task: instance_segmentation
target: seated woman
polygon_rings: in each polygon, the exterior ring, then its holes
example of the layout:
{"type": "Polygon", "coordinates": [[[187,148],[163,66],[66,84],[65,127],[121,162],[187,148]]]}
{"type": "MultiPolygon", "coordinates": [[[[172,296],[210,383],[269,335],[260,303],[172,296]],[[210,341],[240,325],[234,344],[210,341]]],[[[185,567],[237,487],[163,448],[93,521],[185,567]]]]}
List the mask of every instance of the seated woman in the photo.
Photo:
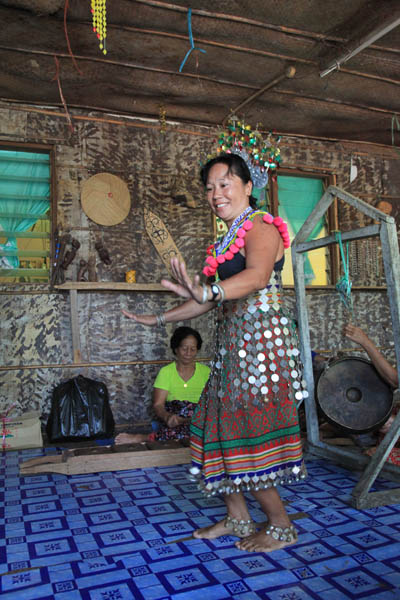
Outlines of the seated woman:
{"type": "Polygon", "coordinates": [[[178,440],[189,438],[189,430],[190,422],[195,406],[198,402],[202,391],[208,379],[210,371],[209,367],[196,361],[196,356],[202,345],[202,339],[199,333],[190,327],[182,326],[175,330],[170,341],[170,346],[175,356],[175,361],[161,368],[153,385],[153,408],[159,424],[157,431],[150,434],[134,434],[120,433],[115,440],[116,445],[136,442],[178,440]]]}

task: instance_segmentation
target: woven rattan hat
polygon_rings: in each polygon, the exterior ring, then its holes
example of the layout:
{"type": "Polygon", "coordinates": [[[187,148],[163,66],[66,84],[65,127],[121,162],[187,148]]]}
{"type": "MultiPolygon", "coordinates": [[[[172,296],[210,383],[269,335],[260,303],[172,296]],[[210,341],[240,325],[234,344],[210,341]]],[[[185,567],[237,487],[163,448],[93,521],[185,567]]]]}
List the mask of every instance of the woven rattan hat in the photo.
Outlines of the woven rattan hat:
{"type": "Polygon", "coordinates": [[[101,225],[111,226],[120,223],[126,218],[129,213],[131,205],[130,193],[126,184],[121,178],[109,173],[99,173],[86,180],[83,184],[81,194],[81,201],[82,207],[86,215],[93,221],[101,225]]]}

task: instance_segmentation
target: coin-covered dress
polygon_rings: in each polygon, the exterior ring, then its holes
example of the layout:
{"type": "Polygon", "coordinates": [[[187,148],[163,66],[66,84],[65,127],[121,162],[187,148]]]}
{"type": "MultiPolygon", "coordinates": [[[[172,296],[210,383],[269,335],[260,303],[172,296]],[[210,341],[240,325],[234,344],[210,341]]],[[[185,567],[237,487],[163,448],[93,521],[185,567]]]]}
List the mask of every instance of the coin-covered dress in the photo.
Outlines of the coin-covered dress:
{"type": "MultiPolygon", "coordinates": [[[[305,477],[306,471],[303,459],[297,412],[297,406],[307,394],[302,376],[295,328],[282,309],[281,298],[283,259],[276,263],[267,287],[244,298],[225,301],[216,309],[216,348],[210,376],[191,421],[191,435],[192,473],[199,477],[200,486],[207,495],[222,493],[226,494],[241,490],[261,489],[297,481],[305,477]]],[[[245,259],[239,252],[233,259],[218,266],[218,274],[221,281],[245,268],[245,259]]]]}

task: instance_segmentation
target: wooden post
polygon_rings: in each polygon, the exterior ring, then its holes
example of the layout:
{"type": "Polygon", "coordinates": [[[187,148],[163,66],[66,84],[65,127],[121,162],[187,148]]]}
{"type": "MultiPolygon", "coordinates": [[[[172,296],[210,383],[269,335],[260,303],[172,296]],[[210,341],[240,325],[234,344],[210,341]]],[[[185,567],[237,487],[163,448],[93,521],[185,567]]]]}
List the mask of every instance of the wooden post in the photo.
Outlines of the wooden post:
{"type": "Polygon", "coordinates": [[[80,337],[79,318],[78,313],[78,295],[76,289],[72,289],[69,291],[70,299],[71,322],[72,342],[73,362],[78,363],[82,362],[81,350],[80,337]]]}

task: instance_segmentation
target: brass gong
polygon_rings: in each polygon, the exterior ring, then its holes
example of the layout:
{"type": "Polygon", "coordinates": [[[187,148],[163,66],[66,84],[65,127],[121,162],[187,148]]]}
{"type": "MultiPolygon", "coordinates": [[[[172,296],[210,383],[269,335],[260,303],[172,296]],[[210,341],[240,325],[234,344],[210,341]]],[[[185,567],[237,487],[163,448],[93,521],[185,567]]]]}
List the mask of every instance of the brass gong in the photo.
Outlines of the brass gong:
{"type": "Polygon", "coordinates": [[[315,391],[318,405],[323,415],[328,422],[349,433],[357,434],[370,432],[381,427],[390,416],[393,405],[393,393],[391,388],[380,376],[370,361],[357,357],[347,357],[335,361],[327,366],[321,374],[317,382],[315,391]]]}

